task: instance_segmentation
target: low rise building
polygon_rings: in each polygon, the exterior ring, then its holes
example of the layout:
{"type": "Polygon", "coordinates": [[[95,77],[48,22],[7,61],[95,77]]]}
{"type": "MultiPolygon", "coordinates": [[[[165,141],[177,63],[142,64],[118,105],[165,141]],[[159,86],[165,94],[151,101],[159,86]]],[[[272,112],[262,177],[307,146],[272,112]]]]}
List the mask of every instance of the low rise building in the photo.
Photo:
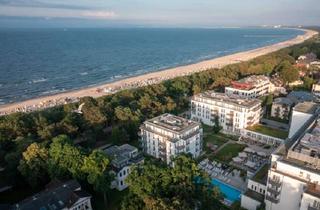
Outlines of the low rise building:
{"type": "Polygon", "coordinates": [[[146,121],[142,124],[140,128],[141,144],[144,152],[152,156],[160,159],[170,165],[173,158],[182,153],[190,153],[194,158],[199,156],[202,150],[202,145],[203,131],[200,123],[180,117],[170,114],[164,114],[159,116],[152,119],[146,121]]]}
{"type": "Polygon", "coordinates": [[[225,88],[225,93],[229,95],[237,95],[242,98],[257,98],[261,96],[265,95],[270,92],[271,92],[273,85],[270,81],[269,77],[261,75],[254,75],[242,79],[240,80],[231,82],[231,86],[225,88]]]}
{"type": "Polygon", "coordinates": [[[257,99],[247,99],[234,95],[230,95],[223,93],[219,93],[212,91],[207,92],[203,93],[193,96],[191,100],[191,118],[195,120],[199,121],[207,125],[214,125],[218,122],[225,132],[240,135],[242,129],[253,125],[258,123],[260,119],[262,114],[261,101],[257,99]]]}
{"type": "Polygon", "coordinates": [[[111,163],[112,167],[112,171],[111,172],[115,177],[114,181],[112,181],[111,186],[112,189],[115,188],[120,191],[121,191],[127,188],[128,186],[125,181],[125,180],[130,173],[131,167],[131,166],[136,164],[140,164],[144,162],[144,159],[141,153],[139,153],[138,149],[135,147],[128,144],[123,144],[125,145],[117,146],[112,146],[103,150],[112,160],[111,163]]]}
{"type": "Polygon", "coordinates": [[[263,205],[266,191],[266,189],[268,174],[269,165],[267,164],[259,169],[254,176],[248,180],[247,188],[246,192],[241,195],[241,207],[242,207],[248,210],[255,210],[261,206],[263,205]]]}
{"type": "Polygon", "coordinates": [[[303,103],[299,103],[293,108],[290,122],[289,133],[288,138],[292,138],[294,135],[298,133],[300,128],[306,123],[310,120],[317,114],[319,106],[316,103],[312,102],[301,102],[303,103]]]}
{"type": "Polygon", "coordinates": [[[284,97],[281,97],[277,98],[273,101],[271,111],[271,116],[277,118],[287,120],[289,120],[289,116],[290,116],[291,109],[294,103],[293,102],[293,101],[288,98],[284,97]]]}
{"type": "Polygon", "coordinates": [[[320,81],[316,82],[318,83],[313,84],[312,89],[312,93],[317,96],[320,97],[320,81]]]}
{"type": "Polygon", "coordinates": [[[60,210],[92,210],[91,201],[91,195],[81,190],[80,184],[74,180],[66,182],[55,181],[51,183],[47,186],[45,190],[25,199],[24,200],[13,205],[11,209],[16,210],[47,210],[51,209],[60,210]]]}
{"type": "Polygon", "coordinates": [[[266,210],[282,210],[286,209],[295,210],[314,210],[319,209],[320,205],[320,135],[320,127],[317,121],[313,121],[301,135],[291,146],[289,145],[284,145],[277,150],[272,156],[271,161],[271,166],[268,173],[268,177],[265,200],[266,210]],[[287,150],[286,146],[290,146],[287,150]]]}
{"type": "Polygon", "coordinates": [[[299,67],[304,67],[309,68],[311,63],[317,61],[317,55],[313,53],[309,53],[304,55],[299,56],[297,60],[296,61],[296,65],[299,67]]]}

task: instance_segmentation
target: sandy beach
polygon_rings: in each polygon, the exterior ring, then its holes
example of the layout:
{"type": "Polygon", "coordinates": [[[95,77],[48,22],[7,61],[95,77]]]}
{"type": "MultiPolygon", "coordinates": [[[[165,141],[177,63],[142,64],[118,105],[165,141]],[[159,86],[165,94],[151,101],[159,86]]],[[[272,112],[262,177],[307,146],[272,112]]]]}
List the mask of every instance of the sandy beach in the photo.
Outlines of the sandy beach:
{"type": "Polygon", "coordinates": [[[85,96],[98,97],[116,92],[120,90],[148,85],[158,83],[162,81],[180,76],[187,75],[197,72],[203,71],[209,68],[220,68],[230,64],[238,63],[243,61],[247,61],[256,57],[263,55],[297,44],[301,43],[317,34],[316,31],[301,29],[305,31],[305,34],[296,37],[290,40],[268,46],[229,55],[200,62],[193,64],[168,69],[128,78],[110,83],[82,89],[61,93],[54,95],[37,98],[21,102],[3,105],[0,106],[0,115],[3,115],[19,111],[28,112],[67,103],[78,101],[80,98],[85,96]]]}

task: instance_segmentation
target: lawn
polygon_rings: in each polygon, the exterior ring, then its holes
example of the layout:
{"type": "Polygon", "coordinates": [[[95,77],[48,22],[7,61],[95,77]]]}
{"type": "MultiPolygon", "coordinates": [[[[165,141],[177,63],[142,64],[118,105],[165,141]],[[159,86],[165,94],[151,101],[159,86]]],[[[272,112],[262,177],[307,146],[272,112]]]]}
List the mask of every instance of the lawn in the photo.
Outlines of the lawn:
{"type": "Polygon", "coordinates": [[[204,142],[206,147],[208,142],[209,143],[219,146],[217,147],[219,147],[228,141],[228,140],[220,136],[212,134],[207,134],[209,135],[204,136],[204,142]]]}
{"type": "Polygon", "coordinates": [[[227,163],[231,161],[233,157],[239,156],[238,155],[238,153],[242,151],[247,146],[240,144],[234,143],[230,143],[225,146],[215,155],[215,159],[216,159],[223,162],[227,163]]]}
{"type": "Polygon", "coordinates": [[[246,128],[248,130],[249,130],[260,133],[274,137],[282,139],[286,139],[288,136],[288,132],[286,131],[281,130],[261,125],[254,125],[254,126],[246,128]]]}

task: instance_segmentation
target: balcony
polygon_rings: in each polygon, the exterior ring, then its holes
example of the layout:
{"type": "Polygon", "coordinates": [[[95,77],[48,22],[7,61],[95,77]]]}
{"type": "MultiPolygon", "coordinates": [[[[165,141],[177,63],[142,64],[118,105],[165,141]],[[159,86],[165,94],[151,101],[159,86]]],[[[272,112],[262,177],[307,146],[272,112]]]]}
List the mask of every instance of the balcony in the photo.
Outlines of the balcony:
{"type": "Polygon", "coordinates": [[[273,186],[271,187],[275,187],[280,188],[282,183],[281,184],[280,180],[273,179],[269,179],[269,182],[267,182],[271,185],[273,186]]]}
{"type": "Polygon", "coordinates": [[[279,195],[280,195],[280,188],[272,187],[268,187],[267,190],[269,192],[276,197],[279,195]]]}
{"type": "Polygon", "coordinates": [[[266,195],[266,200],[267,200],[273,203],[279,203],[279,199],[275,197],[268,195],[266,195]]]}
{"type": "Polygon", "coordinates": [[[309,210],[320,210],[320,207],[312,206],[314,205],[309,204],[308,208],[306,209],[309,210]]]}

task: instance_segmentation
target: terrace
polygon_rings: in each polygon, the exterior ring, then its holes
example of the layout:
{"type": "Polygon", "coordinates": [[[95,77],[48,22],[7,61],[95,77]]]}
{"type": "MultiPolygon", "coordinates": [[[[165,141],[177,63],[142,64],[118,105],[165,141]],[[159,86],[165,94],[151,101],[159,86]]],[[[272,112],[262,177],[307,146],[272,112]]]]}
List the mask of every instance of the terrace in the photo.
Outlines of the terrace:
{"type": "Polygon", "coordinates": [[[250,126],[252,127],[247,127],[246,130],[247,130],[263,134],[269,136],[281,139],[286,139],[288,136],[288,132],[283,130],[278,129],[265,126],[258,124],[259,125],[250,126]]]}

